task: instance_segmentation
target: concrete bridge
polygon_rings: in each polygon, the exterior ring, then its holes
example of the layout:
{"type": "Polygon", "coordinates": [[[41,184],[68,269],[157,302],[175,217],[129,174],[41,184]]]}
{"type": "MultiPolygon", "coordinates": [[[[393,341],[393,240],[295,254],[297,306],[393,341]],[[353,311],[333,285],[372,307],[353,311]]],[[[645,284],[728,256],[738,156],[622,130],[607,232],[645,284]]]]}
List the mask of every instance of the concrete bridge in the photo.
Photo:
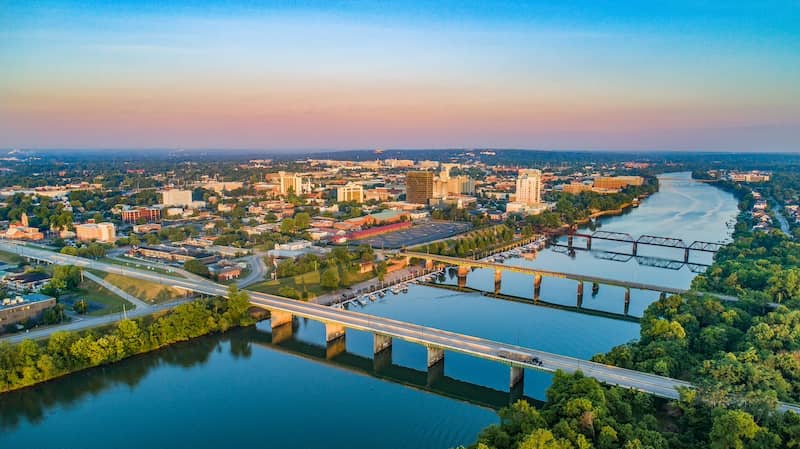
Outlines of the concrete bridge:
{"type": "MultiPolygon", "coordinates": [[[[548,270],[497,263],[483,260],[477,260],[417,252],[401,252],[400,255],[405,256],[408,260],[417,259],[425,261],[427,267],[432,267],[435,262],[457,267],[458,271],[458,286],[462,288],[466,286],[467,275],[474,269],[481,268],[494,270],[494,293],[499,294],[501,289],[503,272],[514,272],[532,276],[534,288],[534,302],[539,302],[542,282],[544,277],[568,279],[577,281],[576,307],[581,307],[583,302],[584,288],[584,283],[591,283],[591,291],[595,294],[599,291],[600,285],[607,285],[625,288],[624,296],[625,312],[627,316],[630,303],[630,290],[633,289],[659,292],[663,296],[667,294],[683,294],[689,291],[685,289],[630,281],[620,280],[587,275],[560,272],[548,270]]],[[[730,300],[735,298],[727,297],[722,299],[730,300]]]]}
{"type": "MultiPolygon", "coordinates": [[[[295,316],[321,321],[325,326],[327,357],[334,357],[345,352],[345,341],[347,328],[373,334],[373,352],[376,358],[391,347],[395,338],[427,347],[427,368],[430,377],[440,377],[444,374],[445,351],[453,351],[504,364],[509,366],[509,389],[522,389],[525,369],[553,372],[560,370],[570,373],[580,371],[602,383],[636,390],[670,399],[678,399],[678,388],[692,388],[688,382],[509,344],[386,318],[249,291],[252,304],[270,311],[273,343],[289,339],[293,332],[292,322],[295,316]]],[[[74,265],[154,282],[208,295],[227,296],[228,287],[211,282],[171,278],[158,274],[83,258],[54,253],[49,251],[0,242],[0,248],[32,259],[63,265],[74,265]]],[[[800,412],[800,407],[792,404],[781,404],[780,409],[800,412]]]]}

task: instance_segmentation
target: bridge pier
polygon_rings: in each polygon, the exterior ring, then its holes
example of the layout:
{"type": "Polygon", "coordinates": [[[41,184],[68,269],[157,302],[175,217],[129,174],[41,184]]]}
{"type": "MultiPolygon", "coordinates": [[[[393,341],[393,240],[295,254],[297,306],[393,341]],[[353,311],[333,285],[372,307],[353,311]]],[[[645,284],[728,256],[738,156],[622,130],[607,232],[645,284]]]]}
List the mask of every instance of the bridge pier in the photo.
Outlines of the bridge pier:
{"type": "Polygon", "coordinates": [[[567,245],[569,249],[572,249],[573,247],[573,237],[572,235],[568,235],[567,241],[567,245]]]}
{"type": "Polygon", "coordinates": [[[689,262],[690,254],[690,250],[688,247],[684,249],[684,263],[688,263],[689,262]]]}
{"type": "Polygon", "coordinates": [[[467,275],[471,269],[467,266],[459,266],[457,270],[458,282],[458,287],[462,289],[466,287],[467,275]]]}
{"type": "Polygon", "coordinates": [[[588,238],[587,236],[587,241],[586,246],[587,250],[591,250],[592,244],[592,239],[590,235],[588,238]]]}
{"type": "Polygon", "coordinates": [[[626,288],[625,290],[624,303],[624,315],[628,315],[629,314],[630,296],[630,288],[626,288]]]}
{"type": "Polygon", "coordinates": [[[583,300],[584,288],[584,283],[583,281],[579,281],[577,285],[577,299],[576,306],[577,308],[581,308],[583,300]]]}
{"type": "Polygon", "coordinates": [[[496,296],[500,293],[501,289],[502,275],[502,271],[499,269],[495,269],[494,274],[494,292],[496,296]]]}
{"type": "Polygon", "coordinates": [[[373,334],[373,354],[376,355],[392,347],[392,339],[391,337],[379,334],[375,333],[377,334],[373,334]]]}
{"type": "Polygon", "coordinates": [[[511,390],[512,390],[519,385],[523,384],[524,380],[524,368],[515,366],[511,366],[510,371],[510,381],[509,386],[511,390]]]}
{"type": "Polygon", "coordinates": [[[592,296],[594,296],[598,294],[600,286],[599,285],[597,282],[593,282],[592,287],[592,296]]]}
{"type": "Polygon", "coordinates": [[[444,376],[444,351],[443,349],[430,346],[427,346],[427,365],[428,369],[427,376],[427,385],[431,386],[444,376]]]}
{"type": "Polygon", "coordinates": [[[388,346],[388,347],[381,351],[374,354],[373,359],[373,369],[376,373],[384,370],[392,364],[392,346],[388,346]]]}
{"type": "Polygon", "coordinates": [[[337,323],[325,323],[326,338],[326,342],[329,342],[345,337],[346,332],[346,328],[342,325],[337,323]]]}
{"type": "Polygon", "coordinates": [[[535,303],[538,303],[540,297],[540,293],[542,280],[543,276],[539,273],[534,274],[534,298],[533,298],[535,303]]]}
{"type": "Polygon", "coordinates": [[[278,310],[270,310],[270,317],[271,327],[274,329],[283,325],[292,323],[293,317],[291,313],[278,310]]]}
{"type": "Polygon", "coordinates": [[[666,292],[661,292],[659,296],[659,299],[663,301],[664,300],[665,300],[667,296],[666,292]]]}
{"type": "Polygon", "coordinates": [[[326,349],[326,359],[332,359],[338,356],[346,351],[346,339],[344,333],[340,337],[333,340],[327,342],[326,349]]]}
{"type": "Polygon", "coordinates": [[[428,270],[432,270],[434,267],[434,263],[432,259],[426,259],[425,262],[425,269],[428,270]]]}
{"type": "Polygon", "coordinates": [[[632,242],[632,254],[633,256],[637,256],[638,250],[638,243],[636,242],[632,242]]]}

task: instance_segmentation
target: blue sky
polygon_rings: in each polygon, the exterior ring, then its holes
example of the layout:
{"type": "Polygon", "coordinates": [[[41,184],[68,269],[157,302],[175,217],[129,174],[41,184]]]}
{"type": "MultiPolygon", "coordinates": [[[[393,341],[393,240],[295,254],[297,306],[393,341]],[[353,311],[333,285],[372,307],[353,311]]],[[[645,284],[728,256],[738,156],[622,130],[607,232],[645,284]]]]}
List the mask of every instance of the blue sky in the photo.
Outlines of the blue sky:
{"type": "Polygon", "coordinates": [[[121,2],[9,1],[0,10],[0,147],[146,147],[307,149],[393,147],[503,147],[565,149],[795,151],[800,147],[800,7],[797,2],[528,2],[121,2]]]}

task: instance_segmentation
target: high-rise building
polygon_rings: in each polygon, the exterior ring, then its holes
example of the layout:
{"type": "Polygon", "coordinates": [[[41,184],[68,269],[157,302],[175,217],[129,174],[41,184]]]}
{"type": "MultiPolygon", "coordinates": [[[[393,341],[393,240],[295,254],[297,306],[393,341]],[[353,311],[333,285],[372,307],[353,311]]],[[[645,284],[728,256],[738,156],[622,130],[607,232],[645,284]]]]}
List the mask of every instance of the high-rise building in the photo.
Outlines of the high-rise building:
{"type": "Polygon", "coordinates": [[[429,201],[433,196],[433,173],[428,171],[413,171],[406,174],[406,201],[410,203],[421,204],[427,205],[429,201]]]}
{"type": "Polygon", "coordinates": [[[362,203],[364,200],[364,194],[363,185],[352,182],[349,182],[344,186],[337,188],[337,202],[351,202],[362,203]]]}
{"type": "Polygon", "coordinates": [[[192,203],[192,190],[172,189],[169,188],[162,191],[162,204],[165,206],[190,206],[192,203]]]}
{"type": "Polygon", "coordinates": [[[77,239],[81,241],[96,241],[108,243],[112,243],[116,240],[115,225],[109,222],[95,223],[91,220],[89,223],[81,224],[75,226],[76,234],[77,239]]]}
{"type": "Polygon", "coordinates": [[[516,186],[516,198],[515,202],[529,206],[541,204],[541,192],[542,188],[541,177],[541,171],[537,169],[528,169],[526,170],[521,170],[517,179],[516,186]]]}
{"type": "Polygon", "coordinates": [[[310,182],[306,181],[298,174],[279,171],[277,179],[280,193],[284,195],[288,194],[290,191],[297,195],[310,192],[311,188],[310,182]]]}

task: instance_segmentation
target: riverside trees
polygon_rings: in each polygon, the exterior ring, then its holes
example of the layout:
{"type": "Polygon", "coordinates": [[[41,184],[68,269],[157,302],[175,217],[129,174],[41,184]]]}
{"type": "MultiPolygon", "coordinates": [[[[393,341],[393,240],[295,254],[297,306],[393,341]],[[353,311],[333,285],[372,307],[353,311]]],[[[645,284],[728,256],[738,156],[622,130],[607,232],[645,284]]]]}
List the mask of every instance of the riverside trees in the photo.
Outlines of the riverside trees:
{"type": "Polygon", "coordinates": [[[120,321],[112,327],[78,333],[61,331],[53,333],[47,340],[40,342],[26,340],[16,345],[0,341],[0,393],[28,386],[83,369],[118,361],[130,356],[160,348],[167,345],[215,332],[223,332],[233,327],[253,324],[253,320],[248,314],[249,296],[232,285],[227,299],[221,298],[197,301],[180,305],[163,315],[153,318],[149,317],[120,321]]]}

